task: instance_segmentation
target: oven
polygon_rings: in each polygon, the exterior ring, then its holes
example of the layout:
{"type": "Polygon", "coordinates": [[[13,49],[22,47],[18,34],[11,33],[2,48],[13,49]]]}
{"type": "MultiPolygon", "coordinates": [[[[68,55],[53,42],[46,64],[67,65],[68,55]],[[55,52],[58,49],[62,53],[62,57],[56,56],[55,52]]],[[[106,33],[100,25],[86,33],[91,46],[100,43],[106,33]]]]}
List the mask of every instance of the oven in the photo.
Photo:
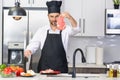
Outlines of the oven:
{"type": "Polygon", "coordinates": [[[8,45],[8,65],[11,64],[22,66],[24,66],[24,43],[20,42],[9,42],[8,45]]]}
{"type": "Polygon", "coordinates": [[[118,9],[106,9],[106,18],[105,22],[106,20],[106,25],[105,30],[106,34],[120,34],[120,10],[118,9]]]}

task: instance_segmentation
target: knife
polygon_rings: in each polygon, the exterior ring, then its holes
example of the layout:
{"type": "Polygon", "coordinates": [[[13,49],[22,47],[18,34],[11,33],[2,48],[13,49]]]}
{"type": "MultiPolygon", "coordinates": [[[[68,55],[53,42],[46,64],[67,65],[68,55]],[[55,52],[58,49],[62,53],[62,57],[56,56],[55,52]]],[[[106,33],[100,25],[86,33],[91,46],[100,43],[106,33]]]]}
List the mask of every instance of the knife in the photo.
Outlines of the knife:
{"type": "Polygon", "coordinates": [[[27,71],[26,68],[26,63],[28,62],[28,58],[26,57],[24,57],[24,65],[25,73],[27,71]]]}
{"type": "Polygon", "coordinates": [[[31,69],[31,64],[32,56],[31,55],[27,57],[26,62],[26,69],[25,67],[26,71],[30,69],[31,69]]]}

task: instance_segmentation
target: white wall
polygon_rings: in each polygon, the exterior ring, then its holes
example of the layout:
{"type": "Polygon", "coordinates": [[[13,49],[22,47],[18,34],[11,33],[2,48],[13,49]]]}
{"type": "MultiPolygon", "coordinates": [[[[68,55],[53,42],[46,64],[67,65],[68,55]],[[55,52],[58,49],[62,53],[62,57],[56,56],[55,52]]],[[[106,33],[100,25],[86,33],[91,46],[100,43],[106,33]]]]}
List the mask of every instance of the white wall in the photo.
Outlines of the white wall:
{"type": "Polygon", "coordinates": [[[2,62],[2,0],[0,0],[0,65],[2,62]]]}

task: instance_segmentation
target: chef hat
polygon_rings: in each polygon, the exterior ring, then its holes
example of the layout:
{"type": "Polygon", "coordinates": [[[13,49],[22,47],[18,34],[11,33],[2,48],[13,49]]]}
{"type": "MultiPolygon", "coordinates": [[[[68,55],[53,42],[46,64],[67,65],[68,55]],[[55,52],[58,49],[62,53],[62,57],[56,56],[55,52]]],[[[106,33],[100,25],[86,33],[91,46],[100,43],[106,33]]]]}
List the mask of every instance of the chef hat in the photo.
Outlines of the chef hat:
{"type": "Polygon", "coordinates": [[[48,13],[60,13],[60,9],[62,2],[63,1],[47,1],[46,4],[48,8],[48,13]]]}

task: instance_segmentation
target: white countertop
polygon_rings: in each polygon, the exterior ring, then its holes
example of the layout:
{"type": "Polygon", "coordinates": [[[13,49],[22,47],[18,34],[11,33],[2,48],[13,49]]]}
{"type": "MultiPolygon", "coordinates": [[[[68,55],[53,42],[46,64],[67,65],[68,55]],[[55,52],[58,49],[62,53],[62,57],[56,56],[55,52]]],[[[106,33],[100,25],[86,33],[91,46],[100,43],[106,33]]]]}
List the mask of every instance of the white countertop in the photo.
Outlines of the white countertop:
{"type": "Polygon", "coordinates": [[[2,77],[0,77],[0,80],[120,80],[120,78],[108,78],[106,74],[99,74],[99,75],[98,74],[95,77],[93,77],[94,76],[94,74],[92,75],[91,74],[80,74],[79,78],[78,76],[76,78],[72,78],[71,75],[68,76],[67,74],[60,74],[57,77],[54,76],[54,77],[46,76],[46,75],[40,75],[40,74],[37,74],[36,76],[33,77],[13,77],[13,78],[2,78],[2,77]],[[85,77],[85,75],[90,77],[85,77]],[[64,75],[66,75],[64,76],[64,75]],[[62,75],[63,75],[63,76],[62,75]],[[62,77],[61,77],[62,76],[62,77]]]}
{"type": "MultiPolygon", "coordinates": [[[[91,64],[86,63],[82,63],[80,64],[76,64],[76,67],[85,68],[106,68],[106,66],[105,65],[101,65],[91,64]]],[[[72,67],[74,65],[72,64],[68,64],[68,67],[72,67]]]]}

